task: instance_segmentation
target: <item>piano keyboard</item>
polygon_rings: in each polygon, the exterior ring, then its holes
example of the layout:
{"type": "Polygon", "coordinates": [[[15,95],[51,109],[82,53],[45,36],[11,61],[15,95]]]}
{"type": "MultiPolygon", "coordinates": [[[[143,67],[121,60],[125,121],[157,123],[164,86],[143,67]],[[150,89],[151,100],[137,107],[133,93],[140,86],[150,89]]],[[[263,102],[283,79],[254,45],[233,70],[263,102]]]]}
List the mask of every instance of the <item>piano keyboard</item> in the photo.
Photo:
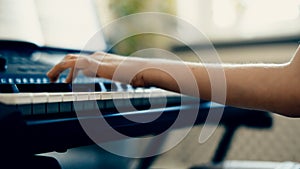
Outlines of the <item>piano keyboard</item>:
{"type": "Polygon", "coordinates": [[[150,88],[134,88],[129,85],[116,82],[98,82],[100,83],[80,84],[54,83],[38,84],[0,84],[0,103],[19,109],[23,115],[27,116],[38,115],[53,114],[74,112],[74,103],[76,103],[76,111],[86,111],[98,109],[113,109],[115,106],[128,107],[130,102],[134,107],[143,107],[156,106],[166,106],[163,103],[167,101],[167,104],[180,105],[181,103],[181,95],[177,93],[167,91],[157,88],[152,87],[150,88]]]}
{"type": "MultiPolygon", "coordinates": [[[[13,161],[15,161],[15,154],[25,155],[27,152],[37,154],[46,152],[66,150],[70,148],[94,144],[81,125],[81,121],[91,124],[103,119],[112,127],[117,131],[127,136],[136,137],[160,134],[170,128],[178,118],[179,113],[185,113],[198,112],[195,124],[204,124],[211,110],[223,110],[221,105],[214,104],[201,100],[200,106],[199,99],[185,96],[155,88],[134,88],[129,85],[107,81],[103,79],[92,79],[92,81],[87,81],[83,78],[77,78],[76,83],[72,85],[63,83],[65,79],[66,72],[59,78],[57,83],[50,83],[45,74],[51,68],[53,64],[47,61],[61,60],[66,53],[49,50],[50,51],[36,51],[32,54],[24,53],[23,51],[7,50],[0,50],[0,59],[7,61],[2,70],[0,65],[0,110],[2,117],[1,126],[4,126],[1,139],[5,149],[3,154],[12,153],[13,161]],[[150,117],[159,117],[148,123],[143,123],[132,121],[132,117],[144,119],[150,117]],[[94,110],[101,109],[102,116],[94,110]],[[76,116],[75,110],[80,112],[80,116],[76,116]],[[125,109],[116,109],[116,107],[127,108],[125,109]],[[24,116],[20,119],[20,112],[24,116]],[[134,111],[130,108],[134,106],[134,111]]],[[[264,112],[245,109],[240,109],[229,107],[224,107],[224,115],[221,120],[221,124],[228,124],[229,126],[238,121],[244,126],[265,127],[270,127],[272,123],[271,117],[264,112]]],[[[97,123],[97,129],[103,142],[124,139],[124,137],[111,138],[101,134],[107,132],[105,129],[106,123],[97,123]]],[[[191,125],[190,120],[181,120],[179,127],[188,127],[191,125]]]]}
{"type": "Polygon", "coordinates": [[[5,59],[7,64],[7,69],[2,72],[0,70],[0,104],[3,105],[20,110],[23,115],[27,117],[31,117],[37,115],[58,115],[74,113],[74,106],[78,112],[78,110],[87,111],[98,109],[98,108],[107,110],[116,108],[116,106],[121,107],[132,107],[140,109],[146,109],[150,107],[160,107],[165,106],[166,101],[168,105],[180,105],[183,100],[192,100],[192,98],[186,99],[182,99],[181,95],[171,92],[156,88],[134,88],[129,85],[97,78],[94,79],[77,76],[75,83],[71,84],[63,83],[68,72],[64,72],[58,80],[57,83],[50,83],[45,74],[52,66],[42,60],[52,61],[51,60],[56,57],[61,59],[64,55],[41,53],[38,52],[28,56],[22,53],[11,51],[0,51],[1,58],[5,59]]]}

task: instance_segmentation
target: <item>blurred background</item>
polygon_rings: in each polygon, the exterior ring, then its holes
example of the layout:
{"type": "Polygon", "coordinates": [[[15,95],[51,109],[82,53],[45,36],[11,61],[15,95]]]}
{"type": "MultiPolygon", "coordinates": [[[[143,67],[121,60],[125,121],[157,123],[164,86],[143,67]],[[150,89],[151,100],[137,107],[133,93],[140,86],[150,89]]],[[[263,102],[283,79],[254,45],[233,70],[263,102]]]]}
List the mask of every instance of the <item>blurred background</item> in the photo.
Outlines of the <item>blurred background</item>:
{"type": "MultiPolygon", "coordinates": [[[[66,28],[55,28],[54,32],[60,31],[62,34],[52,41],[70,40],[75,42],[80,40],[74,37],[82,37],[78,49],[83,48],[84,43],[89,39],[96,29],[86,30],[80,27],[95,26],[95,24],[90,25],[94,20],[86,19],[88,11],[94,12],[100,20],[98,27],[105,26],[119,18],[129,15],[142,12],[161,12],[179,17],[205,34],[215,47],[222,62],[233,64],[256,63],[285,63],[290,60],[299,44],[300,36],[300,0],[180,0],[121,0],[91,0],[92,6],[84,7],[85,0],[67,0],[63,1],[47,1],[39,11],[46,13],[40,17],[42,22],[47,22],[47,18],[52,18],[52,22],[60,21],[58,25],[66,25],[66,28]],[[54,15],[58,10],[69,11],[64,13],[72,20],[73,25],[67,25],[66,20],[62,20],[59,15],[54,15]],[[69,35],[70,27],[74,28],[74,33],[69,35]]],[[[273,127],[269,129],[251,129],[244,127],[240,128],[236,134],[226,160],[243,160],[283,162],[288,161],[300,162],[300,119],[293,119],[273,114],[273,127]]],[[[140,50],[154,47],[167,50],[179,56],[182,60],[191,61],[199,61],[195,55],[188,46],[192,46],[199,50],[205,50],[205,44],[192,34],[172,23],[163,23],[159,22],[149,22],[147,26],[159,30],[167,30],[171,32],[185,32],[188,44],[183,44],[169,37],[148,34],[131,36],[119,42],[119,34],[134,32],[135,28],[130,24],[103,32],[108,48],[113,44],[112,52],[123,55],[129,55],[140,50]]],[[[220,127],[207,142],[200,144],[198,139],[202,126],[196,126],[183,141],[174,148],[158,157],[152,168],[187,168],[197,164],[203,164],[209,162],[225,129],[220,127]]],[[[121,168],[133,167],[138,159],[129,159],[113,155],[96,146],[90,146],[79,148],[71,149],[64,153],[47,153],[47,155],[56,157],[62,164],[64,168],[121,168]]],[[[127,151],[135,151],[136,147],[126,140],[120,147],[127,151]]],[[[47,0],[36,0],[36,4],[42,4],[47,0]]],[[[51,26],[45,26],[48,31],[54,30],[51,26]]],[[[176,135],[176,130],[169,135],[176,135]]],[[[103,50],[105,45],[100,42],[103,50]]],[[[0,0],[3,4],[7,0],[0,0]]],[[[146,57],[160,57],[155,55],[146,57]]],[[[20,3],[15,0],[16,5],[20,3]]],[[[3,29],[2,34],[7,31],[3,29]]],[[[0,13],[2,9],[0,4],[0,13]]],[[[26,0],[32,2],[34,0],[26,0]]]]}
{"type": "MultiPolygon", "coordinates": [[[[288,0],[284,1],[276,0],[208,0],[192,0],[186,1],[174,0],[160,1],[156,0],[143,2],[136,0],[128,0],[123,2],[111,0],[97,0],[96,4],[98,8],[100,18],[103,25],[107,25],[116,19],[125,16],[141,12],[161,12],[174,15],[195,27],[204,34],[215,44],[231,44],[235,43],[242,44],[252,42],[279,41],[299,39],[300,33],[300,0],[288,0]]],[[[132,53],[135,50],[149,47],[153,40],[163,48],[171,48],[177,43],[172,40],[165,37],[159,37],[144,35],[142,36],[135,36],[127,39],[117,46],[118,52],[126,54],[132,53]]],[[[149,23],[149,26],[157,27],[157,29],[166,29],[170,31],[176,30],[180,32],[185,31],[175,26],[157,22],[159,23],[149,23]]],[[[189,34],[188,40],[188,45],[199,45],[200,41],[195,35],[189,34]]],[[[110,32],[105,32],[109,41],[114,42],[114,36],[119,32],[113,30],[110,32]]],[[[134,29],[128,25],[121,29],[124,31],[134,31],[134,29]]]]}
{"type": "MultiPolygon", "coordinates": [[[[177,16],[198,29],[205,34],[214,45],[223,63],[241,64],[248,63],[285,63],[290,60],[299,44],[300,36],[300,0],[190,0],[186,1],[178,0],[167,0],[163,1],[157,0],[148,1],[132,0],[121,1],[115,0],[96,0],[95,4],[101,21],[102,27],[121,17],[141,12],[161,12],[177,16]]],[[[226,160],[267,161],[280,162],[289,161],[300,162],[300,147],[299,143],[300,135],[300,120],[284,117],[277,115],[273,115],[273,126],[271,129],[261,130],[251,129],[242,127],[236,134],[226,160]]],[[[176,147],[159,157],[152,168],[187,168],[194,165],[208,163],[211,159],[225,128],[219,127],[212,137],[203,144],[198,143],[198,139],[202,126],[195,126],[186,138],[176,147]]],[[[113,51],[119,54],[128,55],[142,49],[156,47],[173,52],[182,59],[188,61],[198,61],[197,58],[190,49],[174,40],[167,37],[151,35],[136,35],[123,40],[115,45],[113,51]]],[[[104,33],[106,39],[109,44],[115,44],[117,34],[123,31],[135,31],[130,24],[104,33]]],[[[152,26],[158,29],[166,29],[172,31],[185,31],[173,25],[168,25],[159,22],[154,24],[151,23],[147,26],[152,26]]],[[[202,51],[204,44],[191,34],[187,39],[189,39],[188,44],[202,51]]]]}

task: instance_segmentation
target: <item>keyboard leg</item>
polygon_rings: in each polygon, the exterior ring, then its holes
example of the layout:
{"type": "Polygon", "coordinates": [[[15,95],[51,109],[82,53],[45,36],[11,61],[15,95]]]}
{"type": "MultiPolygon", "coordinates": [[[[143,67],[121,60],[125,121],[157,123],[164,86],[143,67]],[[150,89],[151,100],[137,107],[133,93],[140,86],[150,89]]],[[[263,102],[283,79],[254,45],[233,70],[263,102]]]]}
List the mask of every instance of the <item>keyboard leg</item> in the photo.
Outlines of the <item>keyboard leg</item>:
{"type": "Polygon", "coordinates": [[[231,143],[234,136],[235,131],[237,130],[238,126],[229,126],[225,127],[225,133],[224,133],[222,138],[217,148],[213,158],[212,161],[212,163],[216,164],[222,162],[225,158],[227,154],[229,149],[230,149],[231,143]]]}
{"type": "Polygon", "coordinates": [[[225,127],[225,131],[218,146],[212,159],[212,161],[211,165],[195,166],[194,166],[188,169],[222,169],[222,167],[218,166],[214,166],[218,164],[219,164],[225,160],[227,154],[229,149],[230,149],[231,143],[235,133],[239,126],[237,125],[233,125],[231,126],[227,126],[225,127]]]}
{"type": "MultiPolygon", "coordinates": [[[[154,141],[151,141],[148,146],[145,153],[150,153],[150,154],[159,152],[166,140],[168,135],[167,134],[163,137],[161,137],[161,138],[154,141]]],[[[137,167],[135,168],[138,169],[149,169],[159,155],[157,155],[153,156],[144,158],[141,159],[137,167]]]]}
{"type": "Polygon", "coordinates": [[[136,168],[139,169],[149,169],[151,166],[155,161],[158,156],[151,156],[153,157],[149,157],[141,159],[141,160],[138,167],[136,168]]]}

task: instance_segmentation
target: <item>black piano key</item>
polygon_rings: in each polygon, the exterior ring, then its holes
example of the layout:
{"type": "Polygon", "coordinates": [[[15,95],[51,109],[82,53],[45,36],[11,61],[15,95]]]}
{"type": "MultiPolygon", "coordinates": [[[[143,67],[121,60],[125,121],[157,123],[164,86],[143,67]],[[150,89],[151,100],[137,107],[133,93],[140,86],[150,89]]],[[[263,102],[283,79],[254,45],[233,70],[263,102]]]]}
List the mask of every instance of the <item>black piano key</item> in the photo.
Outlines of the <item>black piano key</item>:
{"type": "Polygon", "coordinates": [[[47,83],[45,84],[41,84],[41,86],[40,86],[44,93],[45,92],[72,92],[71,84],[65,83],[47,83]]]}
{"type": "MultiPolygon", "coordinates": [[[[0,71],[3,72],[7,69],[7,62],[6,58],[0,57],[0,71]]],[[[0,56],[1,56],[1,55],[0,54],[0,56]]]]}
{"type": "Polygon", "coordinates": [[[70,84],[64,83],[47,83],[45,84],[17,84],[17,87],[20,93],[21,92],[27,93],[29,92],[33,93],[48,92],[72,92],[72,89],[70,84]]]}
{"type": "Polygon", "coordinates": [[[100,84],[98,83],[87,83],[85,84],[72,84],[72,88],[73,92],[97,92],[102,91],[101,88],[100,84]]]}
{"type": "Polygon", "coordinates": [[[47,83],[43,84],[17,84],[17,88],[19,92],[30,92],[34,93],[45,92],[88,92],[101,91],[101,88],[99,83],[83,84],[77,84],[59,83],[47,83]]]}
{"type": "Polygon", "coordinates": [[[109,82],[103,82],[104,88],[105,86],[106,91],[117,91],[118,89],[117,85],[115,84],[117,83],[109,82]]]}
{"type": "Polygon", "coordinates": [[[121,82],[120,86],[123,91],[132,90],[133,90],[133,87],[131,85],[122,83],[121,82]]]}
{"type": "Polygon", "coordinates": [[[0,84],[0,93],[19,93],[19,91],[16,85],[14,84],[0,84]]]}

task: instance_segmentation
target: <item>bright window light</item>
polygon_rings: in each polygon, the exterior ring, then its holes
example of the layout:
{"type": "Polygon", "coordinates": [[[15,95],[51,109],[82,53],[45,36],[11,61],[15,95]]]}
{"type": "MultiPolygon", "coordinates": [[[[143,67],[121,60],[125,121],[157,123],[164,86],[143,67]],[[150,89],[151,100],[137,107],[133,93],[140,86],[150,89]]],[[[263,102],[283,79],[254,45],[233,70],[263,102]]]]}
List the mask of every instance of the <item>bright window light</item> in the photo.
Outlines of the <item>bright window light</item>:
{"type": "Polygon", "coordinates": [[[199,28],[213,41],[231,41],[263,39],[270,38],[293,37],[300,35],[300,0],[194,0],[184,1],[178,0],[178,15],[183,18],[191,22],[199,28]]]}
{"type": "Polygon", "coordinates": [[[268,25],[297,19],[299,16],[299,4],[300,4],[298,0],[284,0],[286,1],[278,0],[244,0],[245,4],[245,9],[246,9],[243,15],[242,27],[243,26],[246,30],[246,28],[250,30],[253,29],[259,29],[260,27],[264,27],[268,25]]]}
{"type": "Polygon", "coordinates": [[[212,6],[213,16],[213,20],[216,25],[220,27],[228,27],[233,26],[236,21],[236,14],[235,5],[234,1],[230,0],[214,0],[212,6]]]}

